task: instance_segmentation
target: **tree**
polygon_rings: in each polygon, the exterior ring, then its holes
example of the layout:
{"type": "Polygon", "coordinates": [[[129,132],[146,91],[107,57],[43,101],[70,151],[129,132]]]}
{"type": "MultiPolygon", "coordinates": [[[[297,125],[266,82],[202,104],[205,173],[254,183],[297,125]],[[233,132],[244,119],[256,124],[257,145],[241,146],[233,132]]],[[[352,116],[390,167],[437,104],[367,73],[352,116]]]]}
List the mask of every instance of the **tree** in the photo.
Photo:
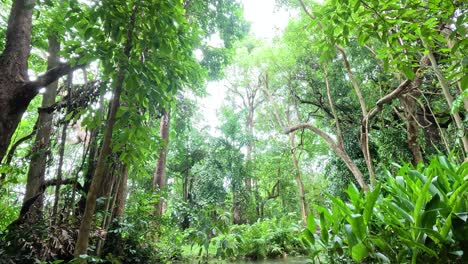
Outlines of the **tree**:
{"type": "Polygon", "coordinates": [[[2,161],[10,144],[11,138],[19,123],[24,112],[34,97],[39,93],[39,89],[48,85],[54,82],[59,78],[76,68],[64,63],[50,69],[35,80],[31,82],[28,73],[28,61],[30,53],[32,21],[33,8],[36,2],[35,0],[15,0],[12,5],[9,17],[6,35],[5,47],[0,57],[0,85],[1,89],[0,96],[0,107],[4,109],[0,115],[0,161],[2,161]]]}

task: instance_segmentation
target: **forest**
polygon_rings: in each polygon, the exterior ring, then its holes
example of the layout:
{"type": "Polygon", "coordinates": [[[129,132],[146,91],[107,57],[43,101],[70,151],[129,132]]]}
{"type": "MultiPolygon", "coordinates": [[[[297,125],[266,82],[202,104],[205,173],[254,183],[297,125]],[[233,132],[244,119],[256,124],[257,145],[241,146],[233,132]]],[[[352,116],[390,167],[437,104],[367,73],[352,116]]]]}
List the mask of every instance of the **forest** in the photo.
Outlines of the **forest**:
{"type": "Polygon", "coordinates": [[[468,263],[468,2],[461,0],[1,0],[0,13],[0,264],[122,263],[468,263]]]}

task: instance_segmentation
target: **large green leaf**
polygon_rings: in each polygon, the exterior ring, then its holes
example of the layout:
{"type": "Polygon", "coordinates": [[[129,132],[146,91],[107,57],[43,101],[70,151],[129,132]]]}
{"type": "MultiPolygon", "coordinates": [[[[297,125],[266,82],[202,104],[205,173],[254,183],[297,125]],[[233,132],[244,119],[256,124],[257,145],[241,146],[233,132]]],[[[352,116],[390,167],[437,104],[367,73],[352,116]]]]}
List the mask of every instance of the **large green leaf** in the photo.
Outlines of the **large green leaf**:
{"type": "Polygon", "coordinates": [[[375,188],[375,189],[370,192],[367,193],[364,207],[364,211],[363,215],[364,219],[364,223],[366,224],[370,221],[373,211],[375,204],[379,196],[381,188],[381,184],[379,182],[375,188]]]}
{"type": "Polygon", "coordinates": [[[364,259],[369,256],[369,251],[365,245],[361,242],[356,245],[352,247],[352,257],[356,262],[360,262],[364,259]]]}
{"type": "Polygon", "coordinates": [[[309,214],[307,218],[307,229],[312,233],[316,232],[315,231],[316,226],[315,219],[313,215],[314,214],[309,214]]]}
{"type": "Polygon", "coordinates": [[[353,232],[356,236],[358,238],[361,240],[363,240],[366,236],[367,232],[366,230],[366,226],[364,222],[363,217],[361,214],[352,214],[351,216],[347,218],[352,227],[353,232]]]}

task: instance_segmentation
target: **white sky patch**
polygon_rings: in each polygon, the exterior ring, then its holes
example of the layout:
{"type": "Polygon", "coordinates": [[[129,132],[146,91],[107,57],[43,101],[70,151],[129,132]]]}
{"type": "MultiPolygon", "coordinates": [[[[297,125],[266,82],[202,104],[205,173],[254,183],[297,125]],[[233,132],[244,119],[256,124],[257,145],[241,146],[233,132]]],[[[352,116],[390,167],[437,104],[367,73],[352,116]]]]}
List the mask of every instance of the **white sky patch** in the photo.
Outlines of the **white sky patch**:
{"type": "Polygon", "coordinates": [[[202,61],[204,57],[203,52],[201,49],[195,49],[194,53],[195,57],[196,58],[198,62],[201,62],[202,61]]]}
{"type": "Polygon", "coordinates": [[[251,22],[251,32],[255,37],[265,39],[271,39],[276,36],[280,35],[286,26],[288,22],[290,15],[286,10],[278,8],[275,3],[275,0],[243,0],[242,2],[244,6],[244,15],[247,21],[251,22]]]}
{"type": "Polygon", "coordinates": [[[214,81],[208,82],[206,89],[208,95],[200,99],[200,109],[203,115],[203,120],[200,125],[199,129],[205,126],[209,126],[210,127],[209,131],[213,136],[217,136],[219,134],[216,128],[221,125],[218,116],[218,112],[222,105],[225,98],[226,92],[225,83],[222,79],[221,81],[214,81]]]}
{"type": "Polygon", "coordinates": [[[214,48],[220,48],[224,47],[224,41],[223,41],[218,33],[216,33],[211,35],[207,42],[209,46],[210,46],[214,48]]]}
{"type": "MultiPolygon", "coordinates": [[[[271,40],[275,37],[280,36],[286,26],[291,15],[288,11],[278,8],[275,3],[275,0],[241,0],[244,7],[244,13],[245,19],[251,23],[251,29],[250,33],[257,38],[267,40],[271,40]]],[[[226,96],[227,89],[224,81],[213,81],[207,83],[207,90],[208,96],[200,100],[201,109],[203,116],[203,120],[199,127],[210,126],[210,133],[215,136],[219,134],[216,127],[220,126],[220,122],[218,118],[217,114],[226,96]]],[[[209,45],[214,46],[222,45],[222,41],[216,33],[208,40],[209,45]]]]}

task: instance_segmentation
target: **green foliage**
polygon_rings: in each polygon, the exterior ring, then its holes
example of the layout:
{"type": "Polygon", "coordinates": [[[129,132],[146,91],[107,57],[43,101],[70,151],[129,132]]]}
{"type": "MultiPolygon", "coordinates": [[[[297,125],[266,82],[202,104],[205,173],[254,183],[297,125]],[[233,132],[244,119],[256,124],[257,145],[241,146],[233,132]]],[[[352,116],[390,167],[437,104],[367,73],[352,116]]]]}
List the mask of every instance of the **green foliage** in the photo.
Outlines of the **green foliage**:
{"type": "Polygon", "coordinates": [[[194,240],[199,247],[199,255],[204,249],[207,257],[209,252],[212,257],[219,259],[239,259],[243,258],[252,259],[260,259],[280,257],[286,255],[302,255],[305,251],[304,245],[300,239],[300,225],[293,223],[298,220],[291,215],[278,218],[266,219],[256,222],[251,225],[234,225],[228,226],[224,224],[224,228],[212,228],[210,232],[214,233],[203,235],[199,231],[189,230],[189,238],[194,234],[198,234],[198,238],[203,237],[206,239],[198,240],[194,240]]]}
{"type": "Polygon", "coordinates": [[[468,169],[468,163],[459,165],[452,164],[446,157],[432,158],[430,165],[413,168],[409,165],[403,165],[395,176],[388,172],[382,182],[377,185],[371,192],[364,194],[351,184],[346,192],[348,196],[347,202],[329,195],[331,202],[330,208],[315,206],[320,219],[309,218],[307,227],[303,233],[304,240],[309,242],[311,258],[318,261],[325,256],[332,263],[336,260],[347,260],[351,259],[357,262],[365,261],[388,263],[419,263],[425,261],[443,263],[453,262],[457,263],[465,259],[467,230],[466,213],[468,206],[468,185],[467,181],[468,169]],[[319,224],[321,234],[316,234],[315,223],[319,224]]]}

